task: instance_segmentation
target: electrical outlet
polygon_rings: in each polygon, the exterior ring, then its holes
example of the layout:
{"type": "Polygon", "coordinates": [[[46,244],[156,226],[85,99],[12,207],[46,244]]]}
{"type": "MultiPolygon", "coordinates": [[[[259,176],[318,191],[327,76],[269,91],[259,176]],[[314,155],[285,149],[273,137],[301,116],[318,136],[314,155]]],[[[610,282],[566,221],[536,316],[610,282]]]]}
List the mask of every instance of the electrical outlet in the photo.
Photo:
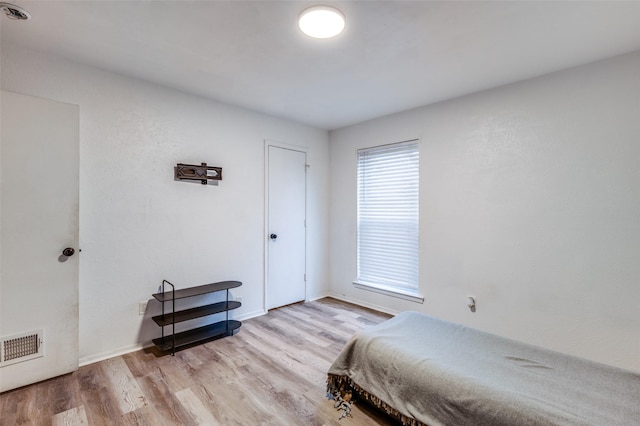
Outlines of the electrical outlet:
{"type": "Polygon", "coordinates": [[[236,296],[235,299],[235,301],[242,303],[242,297],[240,296],[236,296]]]}
{"type": "Polygon", "coordinates": [[[143,315],[146,313],[147,305],[148,301],[144,300],[146,301],[140,301],[139,304],[139,315],[143,315]]]}

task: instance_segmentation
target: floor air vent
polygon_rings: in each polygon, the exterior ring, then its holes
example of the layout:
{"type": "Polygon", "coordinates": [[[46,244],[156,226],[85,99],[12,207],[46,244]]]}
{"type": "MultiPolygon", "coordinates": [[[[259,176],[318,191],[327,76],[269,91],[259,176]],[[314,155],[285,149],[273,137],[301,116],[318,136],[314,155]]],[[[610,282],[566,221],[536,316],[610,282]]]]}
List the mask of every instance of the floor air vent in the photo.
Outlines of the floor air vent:
{"type": "Polygon", "coordinates": [[[25,361],[43,356],[44,352],[43,337],[43,330],[31,332],[0,338],[0,367],[2,367],[19,362],[25,361]]]}

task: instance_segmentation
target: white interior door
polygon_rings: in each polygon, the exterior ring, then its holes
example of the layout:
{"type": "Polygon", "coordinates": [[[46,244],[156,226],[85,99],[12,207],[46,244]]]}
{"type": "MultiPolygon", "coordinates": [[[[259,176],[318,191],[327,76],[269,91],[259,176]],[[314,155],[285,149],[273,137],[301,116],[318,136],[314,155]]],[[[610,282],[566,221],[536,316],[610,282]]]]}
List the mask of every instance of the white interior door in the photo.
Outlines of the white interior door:
{"type": "Polygon", "coordinates": [[[305,300],[306,294],[306,223],[306,153],[274,146],[268,146],[268,253],[267,308],[270,309],[305,300]]]}
{"type": "Polygon", "coordinates": [[[70,247],[77,252],[78,240],[79,106],[2,91],[1,97],[1,148],[0,169],[1,179],[0,246],[1,254],[0,289],[0,392],[70,372],[78,368],[78,253],[63,255],[63,250],[70,247]]]}

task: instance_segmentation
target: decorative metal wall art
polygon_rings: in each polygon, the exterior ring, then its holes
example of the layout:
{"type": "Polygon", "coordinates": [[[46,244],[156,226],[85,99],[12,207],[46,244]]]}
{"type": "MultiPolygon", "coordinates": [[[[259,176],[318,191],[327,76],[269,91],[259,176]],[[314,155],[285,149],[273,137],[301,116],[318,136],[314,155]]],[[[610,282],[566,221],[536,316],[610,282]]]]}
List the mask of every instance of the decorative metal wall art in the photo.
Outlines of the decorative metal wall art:
{"type": "Polygon", "coordinates": [[[215,167],[207,166],[207,163],[201,163],[201,165],[194,165],[178,163],[174,169],[174,180],[200,181],[202,185],[206,185],[210,182],[222,180],[222,167],[215,167]]]}

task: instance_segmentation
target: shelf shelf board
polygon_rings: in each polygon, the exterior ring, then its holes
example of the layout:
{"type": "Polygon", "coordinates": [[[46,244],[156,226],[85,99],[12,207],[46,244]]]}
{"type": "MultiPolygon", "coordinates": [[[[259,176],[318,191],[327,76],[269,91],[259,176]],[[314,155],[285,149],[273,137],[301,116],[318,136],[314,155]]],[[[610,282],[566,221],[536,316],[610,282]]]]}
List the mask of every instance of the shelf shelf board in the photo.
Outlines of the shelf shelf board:
{"type": "MultiPolygon", "coordinates": [[[[175,348],[211,339],[219,336],[230,335],[241,326],[241,322],[234,320],[223,321],[175,334],[175,348]]],[[[153,343],[162,351],[170,351],[173,347],[173,339],[171,335],[161,338],[153,339],[153,343]]]]}
{"type": "MultiPolygon", "coordinates": [[[[238,287],[243,284],[239,281],[223,281],[199,286],[176,290],[175,293],[175,299],[179,299],[202,295],[222,290],[225,290],[238,287]]],[[[161,302],[172,301],[172,291],[167,291],[153,294],[154,298],[161,302]]]]}
{"type": "MultiPolygon", "coordinates": [[[[227,307],[227,301],[216,303],[175,312],[175,323],[183,322],[189,320],[236,309],[240,307],[242,303],[235,301],[229,301],[227,307]]],[[[165,313],[165,315],[158,315],[151,318],[160,326],[164,326],[171,325],[174,317],[171,313],[165,313]]]]}

